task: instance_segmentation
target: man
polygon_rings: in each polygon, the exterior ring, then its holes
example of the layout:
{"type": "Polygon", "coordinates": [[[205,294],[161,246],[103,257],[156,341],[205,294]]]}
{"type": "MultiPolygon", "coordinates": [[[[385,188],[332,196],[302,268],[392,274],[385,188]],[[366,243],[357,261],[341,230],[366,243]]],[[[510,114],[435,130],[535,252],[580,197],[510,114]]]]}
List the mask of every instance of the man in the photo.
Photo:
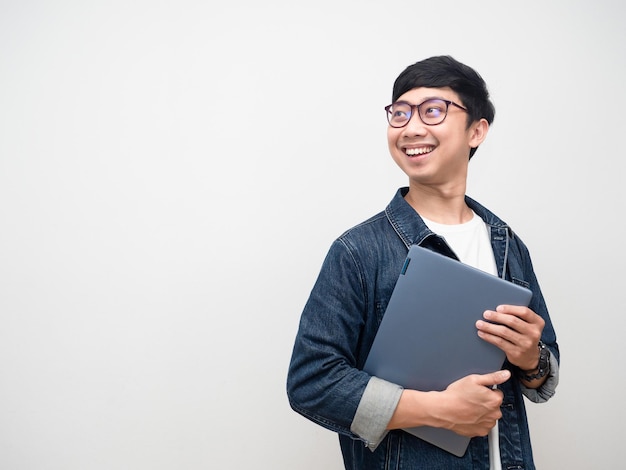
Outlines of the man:
{"type": "Polygon", "coordinates": [[[332,244],[302,315],[288,374],[287,391],[292,408],[313,421],[338,433],[346,469],[534,469],[523,395],[534,402],[546,402],[554,393],[558,381],[559,353],[555,333],[525,245],[506,223],[465,195],[469,160],[486,137],[495,114],[485,83],[476,71],[448,56],[428,58],[405,69],[395,81],[391,105],[386,108],[389,125],[387,135],[390,155],[409,178],[409,186],[398,191],[386,210],[344,233],[332,244]],[[442,392],[408,390],[361,371],[366,359],[410,245],[417,244],[530,288],[534,294],[528,308],[504,305],[484,313],[485,321],[476,322],[477,336],[505,351],[507,359],[502,371],[484,375],[470,375],[455,382],[442,392]],[[472,438],[466,454],[459,458],[400,429],[423,425],[445,428],[472,438]]]}

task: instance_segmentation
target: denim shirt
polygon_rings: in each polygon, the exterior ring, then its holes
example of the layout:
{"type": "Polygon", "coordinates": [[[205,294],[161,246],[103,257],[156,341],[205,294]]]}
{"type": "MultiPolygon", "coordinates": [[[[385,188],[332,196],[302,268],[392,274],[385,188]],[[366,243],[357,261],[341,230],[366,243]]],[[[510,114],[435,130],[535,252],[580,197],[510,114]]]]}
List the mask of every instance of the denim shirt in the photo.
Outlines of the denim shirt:
{"type": "MultiPolygon", "coordinates": [[[[414,243],[451,257],[457,258],[443,239],[429,230],[417,213],[404,199],[409,188],[401,188],[384,211],[342,234],[331,246],[302,314],[288,373],[287,392],[291,408],[307,418],[338,433],[346,469],[371,470],[404,468],[419,469],[489,469],[488,442],[486,436],[473,438],[465,455],[459,458],[400,430],[384,431],[399,399],[402,389],[363,372],[363,367],[409,248],[414,243]],[[380,437],[380,442],[371,442],[368,434],[380,437]]],[[[512,370],[513,378],[499,386],[504,395],[499,424],[500,453],[503,469],[534,469],[531,446],[523,395],[534,402],[544,402],[553,396],[558,380],[559,351],[554,330],[526,247],[505,223],[475,201],[466,196],[467,205],[489,226],[492,246],[499,276],[532,290],[533,296],[529,307],[546,321],[541,339],[551,351],[551,377],[537,390],[525,388],[515,376],[516,368],[507,362],[504,367],[512,370]]]]}

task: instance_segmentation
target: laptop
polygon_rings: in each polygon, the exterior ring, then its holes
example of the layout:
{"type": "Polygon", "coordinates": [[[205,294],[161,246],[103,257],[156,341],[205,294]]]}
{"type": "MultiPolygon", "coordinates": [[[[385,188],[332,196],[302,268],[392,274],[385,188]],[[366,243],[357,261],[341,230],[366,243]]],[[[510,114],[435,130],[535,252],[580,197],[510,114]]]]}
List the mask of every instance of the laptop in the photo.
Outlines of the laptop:
{"type": "MultiPolygon", "coordinates": [[[[500,304],[528,306],[532,296],[530,290],[414,244],[410,249],[396,284],[363,370],[372,375],[410,389],[425,391],[442,391],[453,382],[469,374],[483,374],[500,370],[505,360],[504,352],[478,337],[475,325],[485,310],[493,310],[500,304]]],[[[459,457],[465,453],[471,439],[446,429],[422,426],[404,430],[459,457]]]]}

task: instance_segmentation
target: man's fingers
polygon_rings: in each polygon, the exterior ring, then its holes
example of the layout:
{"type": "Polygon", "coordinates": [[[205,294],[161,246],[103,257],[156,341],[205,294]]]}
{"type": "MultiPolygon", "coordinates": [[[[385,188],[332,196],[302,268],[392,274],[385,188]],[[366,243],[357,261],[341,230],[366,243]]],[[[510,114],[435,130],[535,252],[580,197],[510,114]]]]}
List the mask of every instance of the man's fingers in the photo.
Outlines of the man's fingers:
{"type": "Polygon", "coordinates": [[[511,372],[508,370],[501,370],[492,373],[481,375],[479,376],[478,383],[482,385],[490,387],[494,385],[498,385],[503,383],[507,381],[511,376],[511,372]]]}

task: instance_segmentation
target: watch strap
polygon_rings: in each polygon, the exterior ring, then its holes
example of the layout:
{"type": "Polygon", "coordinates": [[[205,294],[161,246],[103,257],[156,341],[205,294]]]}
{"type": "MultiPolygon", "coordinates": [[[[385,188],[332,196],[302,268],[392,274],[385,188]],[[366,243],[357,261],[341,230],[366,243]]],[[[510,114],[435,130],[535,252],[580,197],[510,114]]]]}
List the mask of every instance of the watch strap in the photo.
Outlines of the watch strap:
{"type": "Polygon", "coordinates": [[[542,378],[548,374],[550,369],[550,351],[541,340],[538,344],[539,356],[539,361],[537,369],[536,368],[537,372],[520,370],[521,371],[520,378],[526,381],[531,381],[542,378]]]}

